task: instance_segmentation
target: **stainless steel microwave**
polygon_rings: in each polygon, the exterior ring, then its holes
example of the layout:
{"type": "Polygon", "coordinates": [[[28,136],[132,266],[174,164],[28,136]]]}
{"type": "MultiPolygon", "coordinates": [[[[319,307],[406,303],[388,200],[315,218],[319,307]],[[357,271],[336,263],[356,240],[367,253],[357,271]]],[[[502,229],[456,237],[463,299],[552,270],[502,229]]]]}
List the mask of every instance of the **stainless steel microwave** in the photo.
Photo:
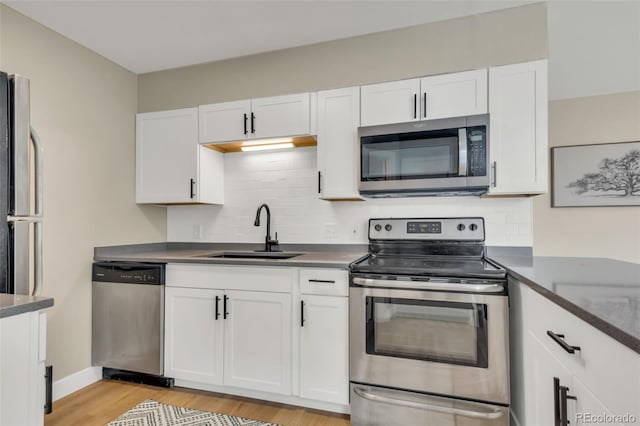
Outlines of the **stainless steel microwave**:
{"type": "Polygon", "coordinates": [[[489,115],[476,115],[463,117],[375,126],[359,127],[358,134],[360,143],[359,192],[366,197],[375,197],[441,195],[483,195],[489,187],[489,115]]]}

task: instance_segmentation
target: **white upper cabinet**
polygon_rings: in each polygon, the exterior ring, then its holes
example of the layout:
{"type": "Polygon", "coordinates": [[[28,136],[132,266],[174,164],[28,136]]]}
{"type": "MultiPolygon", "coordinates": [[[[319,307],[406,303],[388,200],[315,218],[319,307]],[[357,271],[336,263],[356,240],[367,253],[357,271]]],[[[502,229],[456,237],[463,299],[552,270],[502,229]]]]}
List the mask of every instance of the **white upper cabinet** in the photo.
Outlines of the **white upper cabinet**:
{"type": "Polygon", "coordinates": [[[366,126],[405,122],[419,120],[420,114],[419,107],[420,79],[412,79],[361,86],[361,125],[366,126]]]}
{"type": "Polygon", "coordinates": [[[487,96],[487,69],[480,69],[471,71],[423,77],[420,81],[421,92],[420,119],[427,120],[469,115],[486,114],[488,109],[487,96]]]}
{"type": "Polygon", "coordinates": [[[365,126],[444,118],[470,115],[483,114],[487,113],[487,69],[438,75],[420,78],[361,86],[361,125],[365,126]]]}
{"type": "Polygon", "coordinates": [[[548,100],[547,77],[547,59],[532,62],[489,68],[490,157],[492,174],[489,194],[536,194],[548,192],[548,100]]]}
{"type": "Polygon", "coordinates": [[[322,91],[317,93],[318,129],[317,141],[318,169],[318,190],[320,198],[330,200],[361,199],[357,187],[357,170],[359,147],[357,131],[360,121],[360,88],[355,86],[350,88],[322,91]]]}
{"type": "Polygon", "coordinates": [[[200,142],[207,143],[235,140],[241,140],[249,138],[250,131],[251,103],[250,99],[238,101],[199,106],[199,138],[200,142]]]}
{"type": "Polygon", "coordinates": [[[155,204],[193,203],[223,204],[223,163],[222,154],[199,145],[198,140],[198,108],[187,108],[175,110],[137,114],[136,119],[136,202],[155,204]]]}
{"type": "Polygon", "coordinates": [[[199,136],[200,143],[214,143],[244,140],[308,135],[315,133],[312,117],[311,102],[312,94],[307,93],[254,99],[199,106],[200,123],[199,136]]]}

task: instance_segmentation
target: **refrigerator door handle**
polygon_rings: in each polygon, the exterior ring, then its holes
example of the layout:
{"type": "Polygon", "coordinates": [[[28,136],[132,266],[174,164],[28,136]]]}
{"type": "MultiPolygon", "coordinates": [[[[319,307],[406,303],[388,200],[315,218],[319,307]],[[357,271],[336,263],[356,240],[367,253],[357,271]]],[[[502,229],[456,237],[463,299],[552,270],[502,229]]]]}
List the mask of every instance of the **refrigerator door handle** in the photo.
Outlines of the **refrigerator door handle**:
{"type": "Polygon", "coordinates": [[[34,151],[35,173],[35,199],[34,212],[36,217],[41,218],[34,223],[34,285],[32,293],[33,296],[39,296],[43,288],[43,228],[42,218],[44,213],[43,206],[43,177],[42,154],[42,146],[41,141],[34,128],[30,126],[30,138],[33,144],[34,151]]]}

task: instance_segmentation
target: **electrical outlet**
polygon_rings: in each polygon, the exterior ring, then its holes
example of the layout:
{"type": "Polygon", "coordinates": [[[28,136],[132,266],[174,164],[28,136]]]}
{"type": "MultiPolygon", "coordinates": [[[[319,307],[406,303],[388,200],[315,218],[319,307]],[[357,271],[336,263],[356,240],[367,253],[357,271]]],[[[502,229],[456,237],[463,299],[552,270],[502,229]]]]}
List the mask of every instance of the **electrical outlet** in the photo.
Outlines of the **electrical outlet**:
{"type": "Polygon", "coordinates": [[[198,224],[194,224],[192,228],[193,238],[193,239],[200,240],[202,239],[202,225],[198,224]]]}

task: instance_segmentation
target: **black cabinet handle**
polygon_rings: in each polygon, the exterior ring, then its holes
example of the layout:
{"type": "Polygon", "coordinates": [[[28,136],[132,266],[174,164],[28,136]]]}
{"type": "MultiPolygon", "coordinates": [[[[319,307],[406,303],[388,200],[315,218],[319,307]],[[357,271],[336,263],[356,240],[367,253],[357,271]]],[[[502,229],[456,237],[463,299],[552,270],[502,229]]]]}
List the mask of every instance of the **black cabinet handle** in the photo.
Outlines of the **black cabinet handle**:
{"type": "Polygon", "coordinates": [[[326,283],[335,284],[335,281],[333,280],[326,280],[312,279],[307,280],[310,282],[317,283],[326,283]]]}
{"type": "Polygon", "coordinates": [[[559,345],[567,352],[571,354],[575,353],[575,351],[580,351],[580,347],[578,346],[572,346],[566,343],[564,339],[564,334],[557,334],[549,330],[548,329],[547,334],[547,335],[559,345]]]}
{"type": "Polygon", "coordinates": [[[191,199],[195,198],[195,179],[191,178],[193,179],[190,179],[190,197],[191,199]]]}
{"type": "Polygon", "coordinates": [[[227,310],[227,302],[229,298],[227,295],[224,295],[223,300],[223,319],[227,319],[229,313],[227,310]]]}
{"type": "Polygon", "coordinates": [[[568,411],[567,408],[567,399],[576,400],[578,399],[574,396],[568,394],[569,388],[565,386],[560,386],[560,410],[562,414],[562,417],[561,421],[560,426],[567,426],[570,424],[568,411]]]}
{"type": "Polygon", "coordinates": [[[254,134],[255,134],[255,115],[252,111],[251,116],[251,133],[254,134]]]}
{"type": "Polygon", "coordinates": [[[425,91],[423,94],[423,117],[426,118],[427,116],[427,94],[425,91]]]}
{"type": "Polygon", "coordinates": [[[217,296],[215,298],[215,320],[218,320],[220,315],[219,312],[219,304],[220,298],[221,297],[217,296]]]}
{"type": "Polygon", "coordinates": [[[321,171],[318,171],[318,192],[320,195],[321,191],[321,171]]]}
{"type": "Polygon", "coordinates": [[[562,419],[560,408],[560,382],[559,378],[555,377],[553,379],[553,384],[554,406],[554,426],[560,426],[562,419]]]}
{"type": "Polygon", "coordinates": [[[414,110],[414,117],[412,118],[416,119],[417,117],[417,94],[414,94],[413,104],[414,110]]]}
{"type": "Polygon", "coordinates": [[[304,321],[305,323],[304,316],[304,305],[305,305],[304,301],[301,300],[300,305],[301,303],[301,308],[300,306],[301,312],[301,319],[300,326],[303,327],[304,327],[304,321]]]}
{"type": "Polygon", "coordinates": [[[244,134],[247,135],[248,133],[247,125],[248,119],[248,117],[246,113],[243,114],[244,120],[244,134]]]}

